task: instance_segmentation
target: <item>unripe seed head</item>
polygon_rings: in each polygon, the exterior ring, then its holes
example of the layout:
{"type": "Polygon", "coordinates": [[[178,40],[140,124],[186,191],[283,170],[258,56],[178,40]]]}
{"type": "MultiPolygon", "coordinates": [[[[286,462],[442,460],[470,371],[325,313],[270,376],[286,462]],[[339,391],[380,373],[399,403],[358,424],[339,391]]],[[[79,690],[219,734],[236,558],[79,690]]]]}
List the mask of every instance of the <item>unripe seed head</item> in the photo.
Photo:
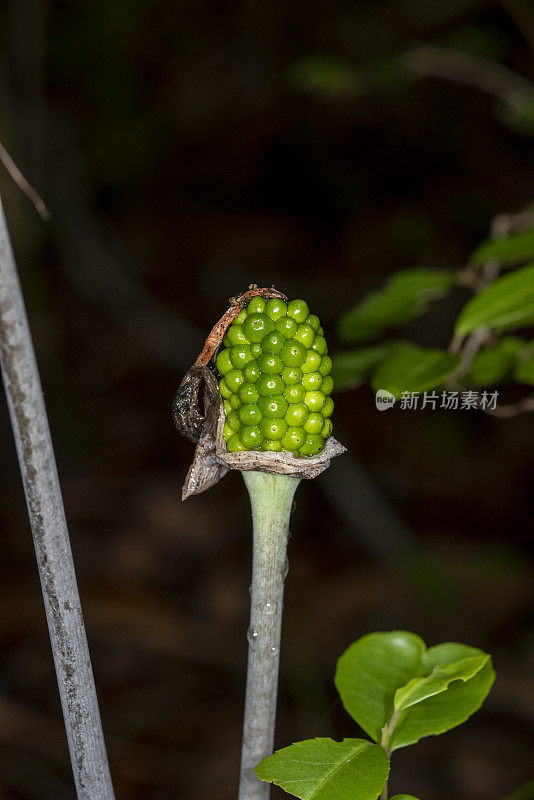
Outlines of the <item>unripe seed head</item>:
{"type": "Polygon", "coordinates": [[[246,308],[241,311],[226,332],[216,363],[221,378],[219,383],[225,417],[223,432],[228,452],[255,450],[292,452],[297,458],[318,455],[332,431],[331,415],[334,408],[330,394],[334,386],[330,373],[333,364],[327,353],[327,346],[319,319],[309,312],[308,304],[301,300],[294,300],[287,304],[281,299],[273,298],[266,301],[260,297],[253,297],[246,308]]]}

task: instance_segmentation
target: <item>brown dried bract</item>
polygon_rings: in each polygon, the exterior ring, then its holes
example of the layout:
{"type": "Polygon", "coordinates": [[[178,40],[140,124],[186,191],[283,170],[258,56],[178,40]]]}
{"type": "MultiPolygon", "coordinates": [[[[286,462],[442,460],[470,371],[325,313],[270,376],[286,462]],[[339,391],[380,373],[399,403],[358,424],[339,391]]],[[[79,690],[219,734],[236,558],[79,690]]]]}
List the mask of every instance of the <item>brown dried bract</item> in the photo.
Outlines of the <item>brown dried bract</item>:
{"type": "Polygon", "coordinates": [[[274,452],[250,451],[228,454],[222,432],[225,418],[216,376],[210,365],[215,356],[229,326],[252,297],[279,298],[287,302],[286,296],[272,287],[268,289],[252,285],[244,294],[230,300],[230,307],[210,332],[203,349],[196,361],[186,374],[173,401],[172,408],[175,425],[182,434],[197,444],[193,462],[186,477],[182,492],[182,499],[201,493],[215,484],[231,469],[246,471],[254,470],[303,478],[314,478],[328,467],[332,458],[344,452],[345,448],[332,437],[327,440],[323,449],[317,456],[297,459],[290,452],[274,452]]]}
{"type": "Polygon", "coordinates": [[[247,291],[235,298],[230,299],[230,307],[212,329],[206,340],[204,347],[197,359],[195,364],[199,366],[204,366],[208,364],[218,349],[225,335],[228,328],[238,315],[242,309],[246,307],[251,299],[257,295],[266,299],[277,298],[281,299],[287,302],[288,298],[273,287],[269,288],[258,288],[255,284],[251,284],[247,291]]]}

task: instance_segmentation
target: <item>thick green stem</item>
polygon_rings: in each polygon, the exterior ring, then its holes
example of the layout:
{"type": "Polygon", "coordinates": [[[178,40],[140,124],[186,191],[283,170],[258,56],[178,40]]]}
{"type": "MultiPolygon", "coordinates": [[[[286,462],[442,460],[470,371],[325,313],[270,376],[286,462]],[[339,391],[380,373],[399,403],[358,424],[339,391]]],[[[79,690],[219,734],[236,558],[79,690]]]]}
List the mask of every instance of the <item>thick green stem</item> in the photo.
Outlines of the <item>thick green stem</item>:
{"type": "Polygon", "coordinates": [[[252,769],[262,760],[272,754],[274,740],[284,579],[287,573],[287,541],[289,520],[294,494],[301,479],[251,471],[242,473],[250,496],[253,519],[253,559],[250,624],[247,636],[249,643],[248,663],[239,796],[239,800],[269,800],[270,784],[259,781],[252,769]]]}

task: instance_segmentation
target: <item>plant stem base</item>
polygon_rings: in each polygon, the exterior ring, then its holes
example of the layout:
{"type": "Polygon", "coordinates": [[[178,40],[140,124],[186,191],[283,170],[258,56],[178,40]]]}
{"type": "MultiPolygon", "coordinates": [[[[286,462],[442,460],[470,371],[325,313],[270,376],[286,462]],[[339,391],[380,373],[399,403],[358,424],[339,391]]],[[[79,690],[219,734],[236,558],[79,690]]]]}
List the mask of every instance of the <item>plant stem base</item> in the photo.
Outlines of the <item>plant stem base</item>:
{"type": "Polygon", "coordinates": [[[239,800],[269,800],[270,784],[259,781],[253,770],[261,760],[272,754],[274,740],[284,582],[287,572],[287,543],[289,520],[294,494],[301,479],[252,471],[244,471],[243,475],[250,497],[253,519],[253,559],[250,624],[247,636],[249,645],[239,800]]]}

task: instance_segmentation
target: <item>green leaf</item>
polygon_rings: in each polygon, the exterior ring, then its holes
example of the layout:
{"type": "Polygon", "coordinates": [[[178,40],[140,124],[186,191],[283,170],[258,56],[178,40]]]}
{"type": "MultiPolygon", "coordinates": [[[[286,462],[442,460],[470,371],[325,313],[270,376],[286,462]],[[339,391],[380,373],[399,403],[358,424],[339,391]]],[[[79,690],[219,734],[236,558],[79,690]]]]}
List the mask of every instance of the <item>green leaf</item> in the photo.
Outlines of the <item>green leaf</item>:
{"type": "Polygon", "coordinates": [[[304,800],[359,800],[376,800],[389,776],[389,760],[384,750],[379,746],[362,739],[345,739],[340,743],[328,738],[316,738],[295,743],[276,752],[264,760],[256,767],[255,772],[260,780],[274,783],[295,796],[304,800]]]}
{"type": "Polygon", "coordinates": [[[489,656],[478,649],[455,643],[442,644],[427,650],[423,641],[414,634],[402,631],[394,631],[387,633],[375,633],[363,637],[348,648],[338,661],[335,682],[345,708],[360,726],[377,742],[381,740],[382,728],[391,722],[395,709],[395,697],[402,707],[398,708],[398,718],[390,736],[388,746],[392,750],[414,743],[424,736],[441,733],[460,724],[478,709],[487,695],[495,677],[489,656]]]}
{"type": "Polygon", "coordinates": [[[503,380],[513,367],[514,363],[514,358],[508,354],[502,352],[498,350],[491,349],[482,351],[476,354],[466,376],[469,383],[479,387],[485,387],[497,384],[503,380]]]}
{"type": "Polygon", "coordinates": [[[451,272],[434,270],[423,268],[415,268],[394,274],[382,289],[368,295],[355,307],[342,315],[338,321],[337,330],[340,339],[347,342],[362,343],[377,337],[389,328],[406,322],[418,316],[426,310],[429,301],[445,296],[455,283],[455,275],[451,272]]]}
{"type": "Polygon", "coordinates": [[[398,794],[391,798],[391,800],[417,800],[419,799],[411,795],[403,794],[398,794]]]}
{"type": "Polygon", "coordinates": [[[523,785],[504,798],[504,800],[534,800],[534,780],[523,785]]]}
{"type": "Polygon", "coordinates": [[[495,111],[498,118],[514,132],[523,136],[527,136],[531,137],[534,133],[534,98],[531,91],[523,91],[516,93],[510,93],[506,103],[500,103],[495,107],[495,111]]]}
{"type": "Polygon", "coordinates": [[[441,386],[448,375],[455,371],[459,363],[459,356],[439,350],[421,348],[415,345],[404,345],[397,349],[381,363],[372,378],[371,383],[374,390],[384,389],[389,391],[398,398],[405,392],[421,392],[441,386]]]}
{"type": "Polygon", "coordinates": [[[534,258],[534,230],[529,230],[511,234],[507,239],[488,239],[481,243],[472,253],[468,260],[476,264],[480,265],[491,259],[495,259],[502,264],[510,264],[534,258]]]}
{"type": "Polygon", "coordinates": [[[443,665],[437,665],[431,673],[426,677],[413,678],[410,682],[396,691],[394,698],[394,706],[396,710],[402,710],[421,702],[429,697],[434,696],[446,690],[452,681],[461,680],[465,682],[474,676],[489,660],[489,655],[485,654],[480,656],[471,656],[443,665]]]}
{"type": "Polygon", "coordinates": [[[333,57],[312,56],[301,59],[293,64],[290,70],[290,79],[296,89],[313,92],[328,98],[337,98],[352,94],[358,89],[361,82],[353,64],[333,57]]]}
{"type": "Polygon", "coordinates": [[[517,360],[517,356],[526,343],[522,338],[509,336],[504,338],[494,347],[477,353],[469,369],[467,376],[468,382],[476,386],[484,387],[496,384],[503,380],[512,370],[517,360]]]}
{"type": "Polygon", "coordinates": [[[506,328],[511,329],[530,323],[534,317],[534,264],[530,264],[498,279],[482,292],[471,299],[464,307],[457,321],[455,328],[456,332],[461,335],[466,335],[478,328],[485,327],[492,329],[506,328]]]}
{"type": "MultiPolygon", "coordinates": [[[[424,736],[442,733],[462,723],[482,705],[496,677],[489,658],[470,680],[457,680],[449,684],[446,690],[419,703],[401,712],[398,722],[390,739],[390,748],[394,750],[414,743],[424,736]]],[[[429,675],[436,666],[446,664],[473,656],[482,656],[486,655],[479,649],[456,643],[446,643],[429,649],[424,653],[421,664],[421,672],[423,676],[429,675]]]]}
{"type": "Polygon", "coordinates": [[[336,391],[352,388],[362,385],[367,380],[374,369],[399,346],[397,342],[388,342],[355,350],[337,353],[332,356],[332,375],[336,391]]]}
{"type": "Polygon", "coordinates": [[[507,336],[500,340],[498,345],[499,349],[516,357],[528,344],[527,340],[517,336],[507,336]]]}
{"type": "Polygon", "coordinates": [[[335,684],[346,710],[374,741],[380,742],[382,728],[390,719],[394,710],[393,701],[395,691],[418,674],[425,647],[423,640],[415,634],[404,631],[395,631],[386,633],[372,633],[362,637],[350,646],[338,660],[335,678],[335,684]]]}
{"type": "Polygon", "coordinates": [[[520,383],[534,386],[534,357],[524,361],[517,366],[514,372],[514,379],[520,383]]]}

